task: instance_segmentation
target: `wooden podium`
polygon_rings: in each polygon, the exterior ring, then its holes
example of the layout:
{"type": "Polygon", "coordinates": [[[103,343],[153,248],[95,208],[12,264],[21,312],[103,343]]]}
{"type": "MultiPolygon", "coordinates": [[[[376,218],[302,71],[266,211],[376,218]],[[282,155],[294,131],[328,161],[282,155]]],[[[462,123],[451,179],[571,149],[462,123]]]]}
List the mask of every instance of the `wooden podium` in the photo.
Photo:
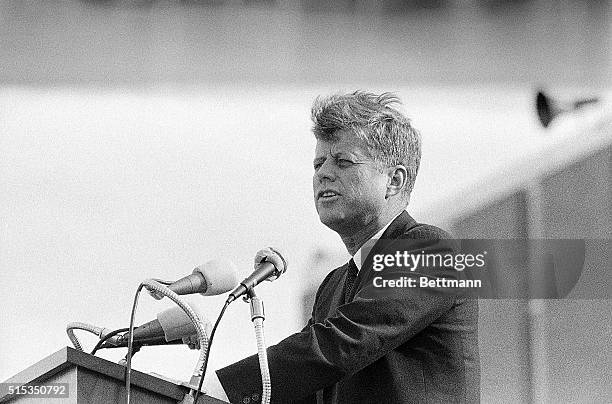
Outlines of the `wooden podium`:
{"type": "MultiPolygon", "coordinates": [[[[126,402],[125,379],[125,367],[109,361],[69,347],[65,347],[19,373],[4,382],[0,391],[0,403],[35,403],[50,402],[55,404],[66,403],[107,403],[120,404],[126,402]],[[14,385],[42,385],[50,383],[68,383],[68,398],[44,398],[33,395],[9,395],[7,383],[14,385]]],[[[178,385],[151,375],[132,370],[131,383],[131,402],[136,404],[141,403],[159,404],[164,403],[177,403],[181,401],[189,390],[187,387],[178,385]]],[[[202,394],[197,403],[218,404],[226,402],[202,394]]]]}

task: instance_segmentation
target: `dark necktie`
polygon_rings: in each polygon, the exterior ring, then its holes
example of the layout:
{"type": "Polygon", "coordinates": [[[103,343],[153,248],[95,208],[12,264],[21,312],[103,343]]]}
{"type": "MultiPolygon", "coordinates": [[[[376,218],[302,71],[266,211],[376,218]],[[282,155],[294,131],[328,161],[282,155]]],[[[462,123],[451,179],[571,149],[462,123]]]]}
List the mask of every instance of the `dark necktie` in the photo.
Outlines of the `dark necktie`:
{"type": "Polygon", "coordinates": [[[358,269],[353,259],[351,258],[348,264],[347,273],[345,284],[344,303],[347,303],[353,295],[354,288],[356,284],[356,281],[358,273],[358,269]]]}

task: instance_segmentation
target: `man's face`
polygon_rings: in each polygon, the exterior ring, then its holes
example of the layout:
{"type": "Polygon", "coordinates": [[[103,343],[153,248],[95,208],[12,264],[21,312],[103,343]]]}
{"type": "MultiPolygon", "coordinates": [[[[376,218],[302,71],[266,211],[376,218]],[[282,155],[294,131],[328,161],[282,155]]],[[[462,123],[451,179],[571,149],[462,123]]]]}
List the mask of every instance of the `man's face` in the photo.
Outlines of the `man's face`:
{"type": "Polygon", "coordinates": [[[337,132],[338,139],[334,142],[317,140],[314,161],[313,189],[316,208],[322,223],[342,235],[351,235],[356,231],[380,217],[386,207],[385,200],[388,176],[380,172],[377,165],[368,152],[366,145],[349,132],[337,132]]]}

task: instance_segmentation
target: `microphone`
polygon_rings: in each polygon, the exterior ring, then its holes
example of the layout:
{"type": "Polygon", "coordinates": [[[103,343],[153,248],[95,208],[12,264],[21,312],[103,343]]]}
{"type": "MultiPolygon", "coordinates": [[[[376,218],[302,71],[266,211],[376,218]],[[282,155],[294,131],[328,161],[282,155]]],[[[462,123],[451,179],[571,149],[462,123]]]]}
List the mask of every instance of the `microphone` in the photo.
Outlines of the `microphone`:
{"type": "MultiPolygon", "coordinates": [[[[186,276],[167,286],[171,290],[179,295],[183,295],[199,293],[205,296],[218,295],[230,291],[237,281],[237,271],[235,266],[231,261],[225,260],[211,260],[202,265],[196,267],[190,275],[186,276]]],[[[149,290],[149,293],[158,300],[164,297],[157,292],[149,290]]]]}
{"type": "Polygon", "coordinates": [[[272,281],[276,279],[286,271],[287,265],[286,261],[279,252],[271,247],[268,247],[257,252],[254,265],[255,269],[252,274],[246,278],[230,292],[227,302],[230,303],[246,293],[261,282],[265,280],[272,281]]]}
{"type": "MultiPolygon", "coordinates": [[[[157,314],[157,319],[146,323],[134,329],[133,336],[134,343],[147,346],[156,345],[179,344],[184,343],[181,339],[197,335],[197,331],[193,323],[184,311],[179,307],[173,307],[157,314]]],[[[127,347],[129,340],[129,332],[119,336],[110,338],[106,343],[102,345],[102,348],[127,347]]],[[[211,325],[207,318],[201,311],[197,305],[190,305],[200,319],[203,323],[206,334],[210,334],[211,325]]]]}

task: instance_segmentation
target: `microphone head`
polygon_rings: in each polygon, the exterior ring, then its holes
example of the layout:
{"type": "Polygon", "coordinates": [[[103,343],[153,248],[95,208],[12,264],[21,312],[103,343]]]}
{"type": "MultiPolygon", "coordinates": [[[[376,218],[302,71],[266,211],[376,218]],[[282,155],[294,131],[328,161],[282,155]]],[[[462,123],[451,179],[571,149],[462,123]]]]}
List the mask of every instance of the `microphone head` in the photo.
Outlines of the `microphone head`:
{"type": "MultiPolygon", "coordinates": [[[[175,306],[157,314],[157,319],[163,331],[166,342],[172,341],[197,334],[197,330],[185,312],[179,307],[175,306]]],[[[197,316],[203,324],[206,334],[210,336],[211,324],[206,315],[199,304],[192,304],[191,299],[188,303],[197,316]]]]}
{"type": "Polygon", "coordinates": [[[276,279],[281,275],[286,272],[287,267],[287,263],[283,256],[281,255],[279,251],[272,247],[267,247],[257,252],[255,259],[255,267],[257,268],[258,263],[268,262],[272,264],[275,268],[275,270],[270,276],[265,279],[268,281],[272,281],[276,279]]]}
{"type": "Polygon", "coordinates": [[[238,282],[237,268],[230,260],[212,260],[195,268],[192,272],[201,274],[206,284],[206,291],[201,295],[208,296],[222,294],[231,291],[232,289],[238,282]]]}

